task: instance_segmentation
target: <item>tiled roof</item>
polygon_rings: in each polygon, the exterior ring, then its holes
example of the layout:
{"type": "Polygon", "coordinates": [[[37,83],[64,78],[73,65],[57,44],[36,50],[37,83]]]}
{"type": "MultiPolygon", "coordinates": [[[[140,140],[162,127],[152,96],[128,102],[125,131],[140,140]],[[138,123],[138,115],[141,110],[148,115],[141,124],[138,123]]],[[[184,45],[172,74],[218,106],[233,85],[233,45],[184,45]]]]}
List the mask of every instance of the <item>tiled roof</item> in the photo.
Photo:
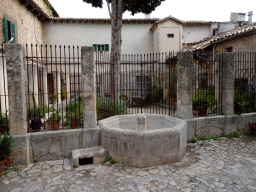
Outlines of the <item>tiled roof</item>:
{"type": "MultiPolygon", "coordinates": [[[[73,22],[73,23],[77,22],[81,23],[82,22],[86,22],[84,23],[91,22],[89,23],[97,22],[110,23],[110,19],[108,18],[60,18],[52,17],[51,20],[55,22],[57,21],[64,22],[73,22]]],[[[154,18],[147,18],[143,19],[123,19],[123,22],[126,23],[137,23],[139,22],[144,23],[148,23],[152,24],[159,20],[160,19],[154,18]]]]}
{"type": "Polygon", "coordinates": [[[193,43],[193,44],[195,44],[188,48],[184,48],[184,50],[192,50],[194,51],[201,50],[213,44],[216,44],[224,41],[228,41],[234,39],[238,37],[245,36],[255,33],[256,33],[256,24],[252,24],[254,25],[247,25],[222,33],[221,33],[216,36],[209,39],[210,38],[207,38],[201,41],[193,43]]]}

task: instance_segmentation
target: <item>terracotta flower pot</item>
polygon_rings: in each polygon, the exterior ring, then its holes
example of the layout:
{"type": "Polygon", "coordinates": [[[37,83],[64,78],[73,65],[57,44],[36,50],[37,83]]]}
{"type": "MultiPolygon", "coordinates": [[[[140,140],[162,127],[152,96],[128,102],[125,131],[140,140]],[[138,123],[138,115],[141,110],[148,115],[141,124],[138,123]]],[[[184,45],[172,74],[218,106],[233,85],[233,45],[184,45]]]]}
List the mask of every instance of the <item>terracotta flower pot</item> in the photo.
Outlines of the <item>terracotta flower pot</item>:
{"type": "Polygon", "coordinates": [[[51,128],[53,130],[58,130],[59,128],[59,122],[50,122],[51,128]]]}
{"type": "Polygon", "coordinates": [[[198,115],[199,116],[207,116],[207,108],[205,107],[203,108],[199,108],[197,109],[198,115]]]}
{"type": "Polygon", "coordinates": [[[70,123],[70,127],[72,128],[76,128],[78,125],[78,120],[71,120],[70,123]]]}
{"type": "Polygon", "coordinates": [[[0,173],[2,173],[3,172],[5,168],[6,160],[2,160],[4,161],[0,161],[0,173]]]}
{"type": "Polygon", "coordinates": [[[252,135],[256,136],[256,124],[255,123],[251,123],[250,126],[252,134],[252,135]]]}

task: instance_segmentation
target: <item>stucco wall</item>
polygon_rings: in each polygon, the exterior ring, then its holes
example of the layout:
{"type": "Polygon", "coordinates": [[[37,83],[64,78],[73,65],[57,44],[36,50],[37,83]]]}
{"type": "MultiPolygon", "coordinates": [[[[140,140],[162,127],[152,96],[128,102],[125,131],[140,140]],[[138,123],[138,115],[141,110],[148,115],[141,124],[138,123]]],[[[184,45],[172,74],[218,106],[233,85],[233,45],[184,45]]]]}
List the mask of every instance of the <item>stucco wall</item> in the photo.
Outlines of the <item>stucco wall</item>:
{"type": "Polygon", "coordinates": [[[1,0],[0,3],[1,3],[0,10],[0,27],[1,31],[0,36],[0,43],[4,43],[3,22],[3,18],[5,17],[11,22],[15,24],[16,32],[16,43],[19,43],[24,45],[27,44],[43,44],[42,25],[41,21],[29,11],[28,11],[27,7],[23,5],[17,0],[1,0]]]}
{"type": "Polygon", "coordinates": [[[219,51],[226,51],[226,48],[232,47],[233,48],[233,52],[255,52],[256,50],[256,34],[254,34],[249,36],[237,39],[228,42],[222,43],[217,45],[216,50],[219,51]]]}
{"type": "Polygon", "coordinates": [[[155,53],[159,52],[158,49],[158,27],[156,27],[153,32],[153,52],[155,53]]]}
{"type": "Polygon", "coordinates": [[[183,30],[183,26],[180,24],[176,22],[171,20],[168,20],[162,23],[159,23],[158,28],[158,46],[159,50],[157,51],[162,52],[175,51],[175,52],[179,51],[182,47],[181,46],[181,42],[183,30]],[[167,34],[174,34],[174,38],[169,38],[168,39],[167,34]]]}
{"type": "Polygon", "coordinates": [[[203,39],[209,37],[211,37],[212,33],[211,25],[200,25],[196,26],[183,26],[183,43],[191,43],[202,40],[203,39]]]}
{"type": "MultiPolygon", "coordinates": [[[[64,23],[56,22],[58,23],[50,22],[44,24],[44,44],[61,45],[70,45],[87,46],[91,46],[94,44],[109,44],[111,49],[111,28],[110,24],[101,24],[77,23],[69,22],[71,23],[62,22],[64,23]]],[[[122,31],[122,54],[136,54],[153,53],[153,33],[149,30],[152,24],[123,24],[122,31]]]]}
{"type": "Polygon", "coordinates": [[[218,33],[220,33],[228,31],[239,27],[239,23],[237,22],[229,22],[225,23],[219,23],[218,33]]]}

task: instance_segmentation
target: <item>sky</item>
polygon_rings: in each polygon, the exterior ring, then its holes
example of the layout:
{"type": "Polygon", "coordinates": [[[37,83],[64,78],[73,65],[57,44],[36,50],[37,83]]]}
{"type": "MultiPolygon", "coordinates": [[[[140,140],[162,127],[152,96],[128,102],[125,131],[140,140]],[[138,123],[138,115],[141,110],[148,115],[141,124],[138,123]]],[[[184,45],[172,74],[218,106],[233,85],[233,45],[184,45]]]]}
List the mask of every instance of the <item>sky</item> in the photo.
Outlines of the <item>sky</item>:
{"type": "MultiPolygon", "coordinates": [[[[253,11],[253,22],[256,22],[256,0],[216,0],[212,1],[206,0],[165,0],[155,11],[151,13],[151,18],[164,18],[170,15],[184,21],[193,20],[216,21],[230,21],[230,12],[235,12],[248,13],[249,11],[253,11]]],[[[81,0],[49,0],[57,12],[59,13],[60,17],[67,18],[109,18],[108,10],[105,2],[103,8],[103,9],[98,8],[94,8],[89,4],[85,3],[81,0]]],[[[133,16],[129,12],[125,12],[123,18],[145,18],[144,14],[137,14],[133,16]]],[[[248,20],[247,15],[245,20],[248,20]]]]}

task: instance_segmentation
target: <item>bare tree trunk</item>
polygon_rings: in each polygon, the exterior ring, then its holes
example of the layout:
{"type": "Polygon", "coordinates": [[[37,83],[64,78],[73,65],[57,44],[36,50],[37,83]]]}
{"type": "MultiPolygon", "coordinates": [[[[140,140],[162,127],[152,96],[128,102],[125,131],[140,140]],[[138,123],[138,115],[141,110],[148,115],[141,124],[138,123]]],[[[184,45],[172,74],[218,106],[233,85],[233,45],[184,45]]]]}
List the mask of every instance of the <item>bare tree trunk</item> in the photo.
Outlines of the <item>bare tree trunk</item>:
{"type": "Polygon", "coordinates": [[[121,45],[122,42],[121,37],[122,24],[123,8],[123,0],[112,0],[111,5],[112,13],[110,14],[111,16],[111,31],[112,35],[111,40],[111,98],[116,99],[117,99],[118,95],[118,90],[120,90],[120,81],[121,69],[120,65],[121,45]]]}

